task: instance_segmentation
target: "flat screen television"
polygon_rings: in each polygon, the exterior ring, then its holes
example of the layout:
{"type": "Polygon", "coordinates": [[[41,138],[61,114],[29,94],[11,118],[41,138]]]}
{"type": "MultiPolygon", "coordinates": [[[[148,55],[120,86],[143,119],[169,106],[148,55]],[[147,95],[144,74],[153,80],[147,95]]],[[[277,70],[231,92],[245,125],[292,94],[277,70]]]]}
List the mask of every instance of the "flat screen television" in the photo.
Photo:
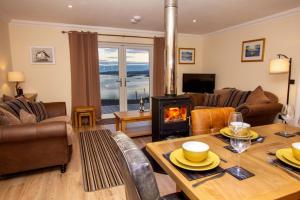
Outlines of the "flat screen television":
{"type": "Polygon", "coordinates": [[[183,76],[182,91],[186,93],[186,92],[201,93],[213,93],[215,88],[215,74],[185,74],[184,72],[183,76]]]}

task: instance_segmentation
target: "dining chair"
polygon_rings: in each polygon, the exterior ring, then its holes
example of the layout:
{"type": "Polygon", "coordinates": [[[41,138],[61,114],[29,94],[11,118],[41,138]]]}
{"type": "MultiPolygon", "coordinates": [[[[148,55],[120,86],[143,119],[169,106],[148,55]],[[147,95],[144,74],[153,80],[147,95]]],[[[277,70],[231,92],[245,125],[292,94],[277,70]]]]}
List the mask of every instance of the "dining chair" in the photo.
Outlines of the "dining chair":
{"type": "Polygon", "coordinates": [[[128,200],[182,200],[186,199],[182,193],[175,193],[164,196],[161,197],[158,188],[156,180],[150,163],[146,157],[143,153],[135,144],[132,139],[122,132],[119,131],[112,134],[113,141],[115,149],[117,154],[122,176],[125,184],[126,196],[128,200]]]}
{"type": "Polygon", "coordinates": [[[194,110],[191,112],[192,130],[192,135],[206,134],[213,133],[214,133],[227,126],[228,120],[230,113],[235,111],[235,109],[231,107],[221,107],[223,108],[218,108],[198,109],[194,110]]]}

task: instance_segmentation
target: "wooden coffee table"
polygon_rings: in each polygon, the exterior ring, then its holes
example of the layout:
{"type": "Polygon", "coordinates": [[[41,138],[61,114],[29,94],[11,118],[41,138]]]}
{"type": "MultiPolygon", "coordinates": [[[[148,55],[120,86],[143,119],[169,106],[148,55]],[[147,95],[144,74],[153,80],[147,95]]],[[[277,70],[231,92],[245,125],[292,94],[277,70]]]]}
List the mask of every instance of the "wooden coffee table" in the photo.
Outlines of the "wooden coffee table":
{"type": "Polygon", "coordinates": [[[125,112],[116,112],[114,113],[115,117],[115,122],[116,130],[119,131],[125,132],[126,130],[126,124],[131,122],[135,122],[142,121],[151,120],[152,118],[151,112],[149,111],[142,112],[134,111],[127,111],[125,112]],[[121,127],[120,125],[121,123],[121,127]]]}

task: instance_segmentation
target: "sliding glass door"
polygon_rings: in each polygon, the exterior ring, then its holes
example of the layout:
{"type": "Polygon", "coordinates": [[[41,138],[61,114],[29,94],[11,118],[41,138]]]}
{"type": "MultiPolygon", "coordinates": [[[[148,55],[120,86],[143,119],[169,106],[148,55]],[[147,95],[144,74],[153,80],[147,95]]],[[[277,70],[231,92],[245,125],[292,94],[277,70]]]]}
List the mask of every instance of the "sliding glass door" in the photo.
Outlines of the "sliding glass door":
{"type": "Polygon", "coordinates": [[[140,100],[142,97],[145,104],[145,109],[149,109],[150,107],[151,79],[150,77],[152,66],[152,46],[138,45],[100,43],[99,48],[100,70],[100,85],[101,101],[103,118],[111,117],[113,112],[121,111],[138,110],[140,100]]]}

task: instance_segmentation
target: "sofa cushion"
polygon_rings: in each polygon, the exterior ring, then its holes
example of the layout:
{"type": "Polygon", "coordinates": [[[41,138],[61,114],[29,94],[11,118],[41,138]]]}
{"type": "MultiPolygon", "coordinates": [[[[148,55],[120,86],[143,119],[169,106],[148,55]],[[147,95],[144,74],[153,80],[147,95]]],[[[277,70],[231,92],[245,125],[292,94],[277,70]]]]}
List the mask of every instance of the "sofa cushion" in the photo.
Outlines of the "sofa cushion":
{"type": "Polygon", "coordinates": [[[14,115],[14,116],[18,118],[19,117],[6,103],[0,102],[0,107],[14,115]]]}
{"type": "Polygon", "coordinates": [[[270,103],[271,101],[264,93],[264,92],[261,86],[258,86],[248,97],[245,103],[251,105],[255,104],[259,104],[270,103]]]}
{"type": "Polygon", "coordinates": [[[231,93],[234,89],[232,88],[223,88],[225,89],[214,90],[214,94],[218,94],[220,96],[219,99],[217,106],[218,107],[223,107],[225,103],[225,102],[229,97],[231,93]]]}
{"type": "Polygon", "coordinates": [[[56,121],[61,122],[59,121],[66,122],[68,124],[72,125],[72,121],[70,117],[68,116],[60,116],[56,117],[48,118],[46,119],[41,121],[41,123],[50,122],[58,122],[56,121]]]}
{"type": "Polygon", "coordinates": [[[235,89],[231,91],[229,96],[227,100],[224,103],[223,107],[233,107],[235,108],[242,104],[246,101],[248,97],[251,92],[252,91],[243,91],[235,89]]]}
{"type": "Polygon", "coordinates": [[[36,123],[37,121],[36,116],[33,114],[31,114],[22,109],[21,109],[19,114],[20,116],[20,120],[22,123],[23,124],[36,123]]]}
{"type": "Polygon", "coordinates": [[[0,126],[15,125],[21,124],[21,122],[18,118],[8,111],[4,109],[1,106],[0,109],[0,126]]]}
{"type": "Polygon", "coordinates": [[[205,98],[204,101],[203,106],[215,107],[219,104],[218,103],[220,96],[219,94],[205,94],[205,98]]]}
{"type": "Polygon", "coordinates": [[[7,104],[11,109],[12,111],[13,109],[14,115],[19,116],[19,113],[21,109],[22,109],[29,113],[33,114],[33,112],[28,103],[24,97],[19,97],[15,99],[14,100],[5,102],[5,104],[7,104]]]}
{"type": "Polygon", "coordinates": [[[11,96],[10,96],[3,94],[3,95],[2,99],[4,103],[5,102],[15,100],[15,97],[11,96]]]}
{"type": "Polygon", "coordinates": [[[37,122],[39,122],[43,120],[47,119],[47,112],[45,107],[43,103],[44,102],[28,102],[28,103],[36,117],[37,122]]]}

